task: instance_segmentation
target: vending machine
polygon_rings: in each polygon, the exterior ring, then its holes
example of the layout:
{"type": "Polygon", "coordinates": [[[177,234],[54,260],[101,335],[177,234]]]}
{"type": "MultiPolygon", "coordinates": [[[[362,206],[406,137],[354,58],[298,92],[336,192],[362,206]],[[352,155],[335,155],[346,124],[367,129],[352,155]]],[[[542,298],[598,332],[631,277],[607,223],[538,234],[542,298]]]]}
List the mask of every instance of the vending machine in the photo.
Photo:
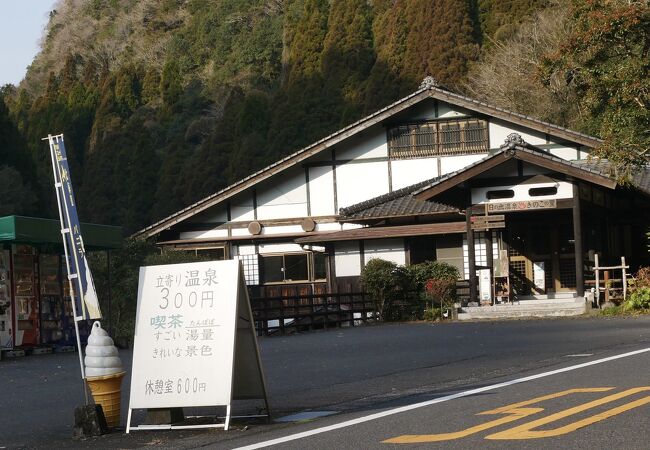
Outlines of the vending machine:
{"type": "Polygon", "coordinates": [[[16,320],[15,327],[15,335],[14,346],[35,346],[40,343],[39,310],[38,291],[36,285],[37,281],[36,276],[36,256],[34,247],[26,245],[13,245],[13,281],[15,300],[15,314],[16,320]]]}
{"type": "Polygon", "coordinates": [[[0,350],[9,350],[13,348],[13,329],[10,274],[10,254],[8,250],[0,249],[0,350]]]}
{"type": "Polygon", "coordinates": [[[56,344],[62,341],[64,337],[64,331],[62,327],[63,322],[64,310],[60,279],[60,258],[58,254],[39,254],[39,261],[40,307],[40,318],[41,340],[42,344],[56,344]]]}

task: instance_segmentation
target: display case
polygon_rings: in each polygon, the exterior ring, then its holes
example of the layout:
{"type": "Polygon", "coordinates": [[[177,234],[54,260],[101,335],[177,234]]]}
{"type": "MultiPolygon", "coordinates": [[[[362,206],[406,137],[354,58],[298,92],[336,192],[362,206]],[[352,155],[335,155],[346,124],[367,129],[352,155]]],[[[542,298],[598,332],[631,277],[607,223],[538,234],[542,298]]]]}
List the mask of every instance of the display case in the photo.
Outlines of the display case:
{"type": "Polygon", "coordinates": [[[40,340],[39,319],[39,307],[36,275],[35,270],[36,261],[35,251],[33,247],[25,245],[13,245],[13,281],[15,301],[14,305],[15,309],[16,322],[15,345],[19,346],[23,345],[32,346],[38,345],[40,340]]]}
{"type": "Polygon", "coordinates": [[[4,250],[0,248],[0,350],[8,350],[13,348],[13,334],[12,311],[11,292],[10,269],[10,254],[8,250],[4,250]]]}
{"type": "Polygon", "coordinates": [[[64,308],[60,280],[60,255],[40,254],[39,259],[40,308],[41,326],[41,343],[46,344],[56,344],[64,340],[63,317],[65,313],[64,308]]]}

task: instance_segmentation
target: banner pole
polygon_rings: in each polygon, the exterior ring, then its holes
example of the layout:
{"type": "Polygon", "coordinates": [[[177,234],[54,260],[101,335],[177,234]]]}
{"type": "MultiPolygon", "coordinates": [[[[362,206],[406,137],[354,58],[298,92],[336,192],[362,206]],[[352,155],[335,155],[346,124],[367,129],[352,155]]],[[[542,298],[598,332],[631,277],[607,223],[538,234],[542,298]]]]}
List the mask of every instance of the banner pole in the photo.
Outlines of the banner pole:
{"type": "MultiPolygon", "coordinates": [[[[55,182],[55,188],[57,199],[57,204],[61,226],[61,231],[65,256],[66,266],[73,314],[73,318],[76,338],[81,375],[84,394],[85,405],[89,405],[88,390],[86,384],[85,368],[83,362],[83,356],[80,339],[78,321],[75,298],[75,291],[70,272],[70,268],[69,253],[66,239],[64,235],[65,231],[65,224],[61,202],[61,195],[60,190],[62,187],[59,171],[57,169],[58,165],[54,154],[53,137],[50,133],[47,138],[50,146],[50,151],[52,163],[53,174],[55,182]]],[[[71,231],[68,229],[68,233],[71,231]]]]}

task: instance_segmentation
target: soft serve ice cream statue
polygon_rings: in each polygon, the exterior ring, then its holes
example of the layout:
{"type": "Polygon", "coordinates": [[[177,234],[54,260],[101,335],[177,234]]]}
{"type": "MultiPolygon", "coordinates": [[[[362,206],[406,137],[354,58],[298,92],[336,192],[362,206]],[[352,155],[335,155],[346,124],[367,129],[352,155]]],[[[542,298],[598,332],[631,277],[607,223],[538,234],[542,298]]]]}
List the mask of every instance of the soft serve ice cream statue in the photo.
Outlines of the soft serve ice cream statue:
{"type": "Polygon", "coordinates": [[[121,361],[118,355],[118,351],[108,333],[101,328],[101,323],[96,320],[93,324],[86,349],[85,364],[86,381],[96,404],[101,405],[108,427],[118,427],[120,423],[121,393],[121,382],[124,374],[121,361]]]}
{"type": "Polygon", "coordinates": [[[115,374],[123,371],[122,364],[117,349],[114,345],[113,341],[105,330],[101,328],[100,322],[96,320],[93,324],[86,349],[85,361],[86,373],[86,377],[95,377],[115,374]]]}

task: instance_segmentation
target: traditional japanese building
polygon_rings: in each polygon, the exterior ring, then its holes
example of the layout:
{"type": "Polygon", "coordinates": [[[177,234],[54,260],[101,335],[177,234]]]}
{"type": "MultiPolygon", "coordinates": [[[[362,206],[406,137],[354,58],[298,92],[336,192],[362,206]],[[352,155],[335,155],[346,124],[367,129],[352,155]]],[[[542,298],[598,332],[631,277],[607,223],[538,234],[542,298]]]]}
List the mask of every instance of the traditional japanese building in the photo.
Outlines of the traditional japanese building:
{"type": "Polygon", "coordinates": [[[479,288],[471,274],[477,273],[494,282],[489,298],[583,297],[585,270],[597,252],[603,259],[627,256],[631,266],[647,263],[647,249],[640,244],[650,211],[650,171],[640,169],[629,185],[620,186],[608,162],[590,158],[591,151],[602,142],[596,138],[486,104],[447,90],[428,76],[417,91],[355,123],[138,232],[136,237],[154,240],[160,246],[211,254],[216,258],[238,258],[243,264],[247,282],[259,296],[356,290],[361,269],[371,258],[383,258],[403,265],[434,259],[454,264],[470,283],[470,301],[479,302],[479,288]]]}

